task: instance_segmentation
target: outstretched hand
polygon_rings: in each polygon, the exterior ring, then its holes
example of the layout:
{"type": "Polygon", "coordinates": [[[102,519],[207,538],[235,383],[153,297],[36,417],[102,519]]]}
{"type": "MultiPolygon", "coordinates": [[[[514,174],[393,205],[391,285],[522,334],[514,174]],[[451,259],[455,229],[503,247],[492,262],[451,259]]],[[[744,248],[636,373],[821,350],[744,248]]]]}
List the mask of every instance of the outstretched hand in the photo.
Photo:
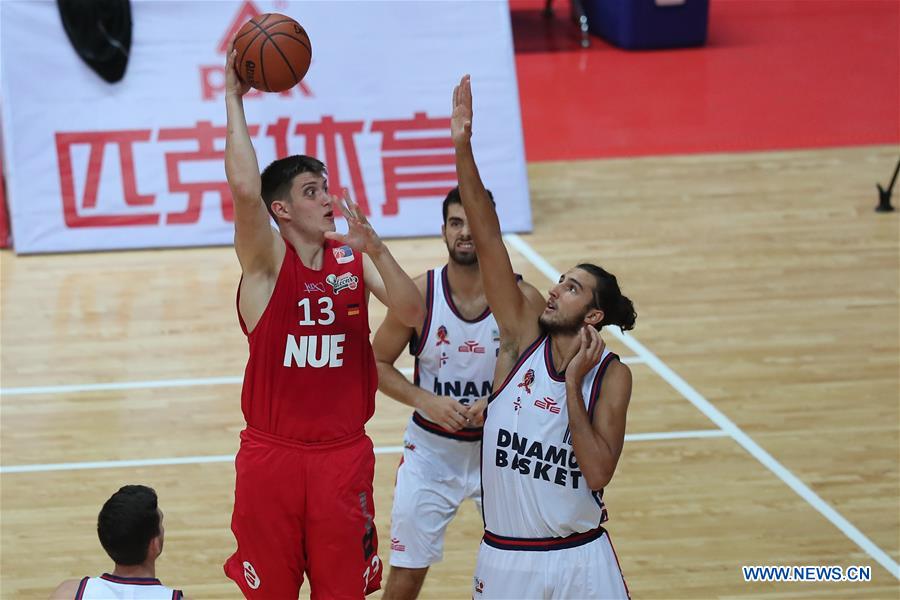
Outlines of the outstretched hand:
{"type": "Polygon", "coordinates": [[[339,210],[345,217],[348,223],[348,232],[344,234],[333,232],[325,232],[325,237],[347,245],[355,250],[364,252],[371,255],[380,252],[383,247],[383,243],[368,221],[358,204],[352,201],[348,190],[344,187],[342,197],[330,196],[333,210],[339,210]]]}
{"type": "Polygon", "coordinates": [[[234,48],[234,42],[233,38],[226,53],[225,82],[225,89],[226,95],[232,94],[240,97],[247,93],[251,86],[241,80],[236,69],[237,52],[234,48]]]}
{"type": "Polygon", "coordinates": [[[599,362],[605,348],[605,343],[594,326],[583,326],[579,332],[579,349],[566,368],[565,378],[568,383],[581,384],[586,374],[599,362]]]}
{"type": "Polygon", "coordinates": [[[461,79],[459,84],[454,88],[453,97],[453,107],[451,119],[451,138],[456,146],[464,145],[470,142],[472,133],[472,121],[473,115],[472,102],[471,81],[469,75],[464,75],[461,79]]]}

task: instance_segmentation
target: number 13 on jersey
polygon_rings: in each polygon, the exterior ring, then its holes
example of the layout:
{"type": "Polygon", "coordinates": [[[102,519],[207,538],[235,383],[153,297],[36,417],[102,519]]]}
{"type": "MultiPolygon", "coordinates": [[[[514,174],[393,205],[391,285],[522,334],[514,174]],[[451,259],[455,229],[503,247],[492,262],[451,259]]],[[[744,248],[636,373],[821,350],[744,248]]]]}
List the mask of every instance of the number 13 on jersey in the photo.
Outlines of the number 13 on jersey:
{"type": "MultiPolygon", "coordinates": [[[[289,333],[287,337],[283,363],[283,367],[310,367],[314,368],[331,367],[339,367],[343,365],[342,353],[345,334],[304,335],[296,336],[289,333]]],[[[318,297],[318,313],[314,321],[309,298],[304,298],[298,302],[302,318],[298,323],[300,326],[327,325],[334,323],[335,319],[332,300],[329,296],[318,297]]]]}

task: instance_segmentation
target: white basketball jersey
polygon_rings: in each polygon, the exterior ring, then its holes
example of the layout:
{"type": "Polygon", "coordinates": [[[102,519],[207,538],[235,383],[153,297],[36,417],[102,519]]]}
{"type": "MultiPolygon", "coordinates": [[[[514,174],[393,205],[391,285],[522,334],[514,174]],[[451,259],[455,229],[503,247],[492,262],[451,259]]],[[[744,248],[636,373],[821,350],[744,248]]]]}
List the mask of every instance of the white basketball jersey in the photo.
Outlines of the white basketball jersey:
{"type": "Polygon", "coordinates": [[[105,573],[99,577],[86,577],[82,579],[75,596],[75,600],[181,600],[184,596],[180,590],[174,590],[162,585],[158,579],[152,578],[121,577],[105,573]]]}
{"type": "MultiPolygon", "coordinates": [[[[570,435],[564,375],[555,371],[549,337],[541,336],[523,353],[506,379],[490,400],[483,432],[482,466],[483,508],[487,541],[489,534],[517,538],[560,538],[597,529],[607,517],[601,491],[593,492],[587,485],[578,466],[570,435]]],[[[582,391],[588,414],[592,420],[606,367],[618,356],[605,349],[600,361],[585,377],[582,391]]]]}
{"type": "MultiPolygon", "coordinates": [[[[426,303],[428,312],[419,337],[411,341],[410,350],[415,357],[414,384],[437,395],[448,396],[468,405],[491,393],[494,371],[499,348],[499,329],[489,308],[473,320],[466,320],[456,308],[448,285],[447,265],[439,271],[431,270],[427,273],[426,303]]],[[[426,430],[441,436],[461,440],[477,441],[481,439],[481,428],[469,428],[450,433],[432,421],[427,415],[417,410],[413,417],[415,423],[426,430]]]]}

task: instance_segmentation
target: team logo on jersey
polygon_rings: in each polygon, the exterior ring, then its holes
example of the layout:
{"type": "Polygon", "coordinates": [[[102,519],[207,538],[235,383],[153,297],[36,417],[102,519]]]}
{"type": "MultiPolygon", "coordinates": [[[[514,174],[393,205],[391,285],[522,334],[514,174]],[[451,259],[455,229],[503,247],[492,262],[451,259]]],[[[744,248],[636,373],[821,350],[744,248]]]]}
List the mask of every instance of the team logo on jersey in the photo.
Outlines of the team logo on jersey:
{"type": "Polygon", "coordinates": [[[352,248],[347,245],[345,245],[338,248],[334,248],[332,251],[337,263],[340,264],[346,264],[352,262],[355,258],[352,248]]]}
{"type": "Polygon", "coordinates": [[[304,282],[305,292],[308,293],[318,292],[321,293],[325,293],[326,289],[324,282],[304,282]]]}
{"type": "Polygon", "coordinates": [[[406,548],[405,545],[401,544],[399,538],[391,537],[391,551],[404,552],[406,548]]]}
{"type": "Polygon", "coordinates": [[[523,381],[519,383],[517,387],[523,387],[527,393],[531,393],[530,386],[534,383],[535,375],[533,369],[528,369],[523,377],[523,381]]]}
{"type": "Polygon", "coordinates": [[[534,406],[541,409],[546,410],[553,414],[560,414],[561,408],[555,400],[549,397],[544,397],[543,399],[539,399],[534,402],[534,406]]]}
{"type": "Polygon", "coordinates": [[[447,329],[443,324],[437,328],[436,335],[438,339],[436,346],[439,346],[443,344],[450,344],[450,342],[447,338],[448,333],[447,329]]]}
{"type": "Polygon", "coordinates": [[[484,354],[486,349],[476,341],[472,340],[467,340],[464,344],[458,347],[458,351],[463,353],[467,353],[484,354]]]}
{"type": "Polygon", "coordinates": [[[261,581],[254,568],[252,564],[248,561],[244,561],[243,564],[245,581],[250,588],[255,590],[260,587],[261,581]]]}
{"type": "Polygon", "coordinates": [[[474,577],[474,589],[475,593],[479,593],[479,594],[483,593],[484,587],[484,581],[478,577],[474,577]]]}
{"type": "Polygon", "coordinates": [[[337,295],[344,289],[356,290],[358,286],[359,278],[351,273],[348,272],[338,276],[334,274],[329,274],[324,281],[332,286],[333,290],[333,294],[337,295]]]}

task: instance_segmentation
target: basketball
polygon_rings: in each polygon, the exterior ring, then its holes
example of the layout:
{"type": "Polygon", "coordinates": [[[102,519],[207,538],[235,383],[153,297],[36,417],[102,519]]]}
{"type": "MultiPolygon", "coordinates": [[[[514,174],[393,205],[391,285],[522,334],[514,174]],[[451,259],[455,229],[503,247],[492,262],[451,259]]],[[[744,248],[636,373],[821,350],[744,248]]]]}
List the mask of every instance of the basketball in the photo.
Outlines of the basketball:
{"type": "Polygon", "coordinates": [[[237,53],[235,63],[240,78],[255,89],[267,92],[281,92],[289,89],[301,81],[309,69],[312,54],[310,40],[304,28],[292,18],[278,13],[266,13],[252,19],[243,25],[235,37],[234,46],[237,53]]]}

